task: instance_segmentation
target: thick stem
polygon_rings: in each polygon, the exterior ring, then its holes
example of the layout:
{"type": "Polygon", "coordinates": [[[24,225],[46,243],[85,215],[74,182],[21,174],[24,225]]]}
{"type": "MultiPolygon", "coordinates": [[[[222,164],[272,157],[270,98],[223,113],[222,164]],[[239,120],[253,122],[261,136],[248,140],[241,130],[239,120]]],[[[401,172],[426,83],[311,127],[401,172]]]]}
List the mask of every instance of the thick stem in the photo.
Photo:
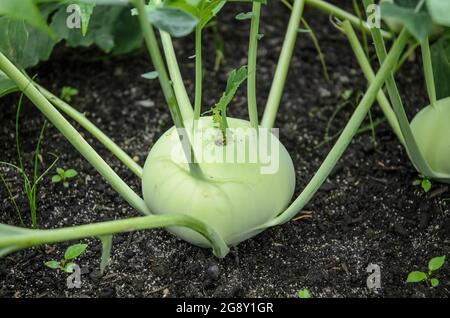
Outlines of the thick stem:
{"type": "MultiPolygon", "coordinates": [[[[340,27],[347,37],[356,57],[363,72],[370,85],[370,83],[375,79],[375,74],[365,53],[352,26],[349,21],[345,21],[339,25],[340,27]]],[[[382,90],[378,91],[377,99],[381,108],[386,117],[394,132],[397,136],[402,144],[404,144],[404,139],[399,126],[397,119],[388,99],[382,90]]]]}
{"type": "Polygon", "coordinates": [[[199,119],[201,114],[202,98],[202,83],[203,79],[202,58],[202,29],[200,25],[198,25],[195,30],[195,91],[194,114],[194,121],[199,119]]]}
{"type": "MultiPolygon", "coordinates": [[[[134,0],[135,6],[137,10],[141,28],[145,41],[148,50],[153,64],[157,72],[160,83],[175,126],[181,130],[185,129],[183,118],[181,112],[165,67],[165,65],[152,27],[147,18],[144,1],[142,0],[134,0]]],[[[182,145],[187,161],[189,164],[190,173],[194,176],[202,178],[203,174],[199,165],[196,160],[192,146],[189,140],[183,140],[183,136],[179,135],[180,141],[182,145]]]]}
{"type": "MultiPolygon", "coordinates": [[[[120,220],[103,222],[65,228],[46,230],[25,230],[21,228],[4,226],[7,231],[9,227],[11,233],[17,232],[19,234],[13,234],[6,236],[0,237],[0,252],[2,248],[9,248],[13,251],[39,245],[80,239],[89,237],[107,235],[126,232],[158,228],[164,228],[176,226],[187,227],[197,232],[206,238],[210,243],[216,256],[222,258],[228,253],[229,249],[221,237],[211,228],[205,224],[191,217],[184,215],[153,215],[120,220]]],[[[0,231],[2,230],[2,226],[0,226],[0,231]]]]}
{"type": "Polygon", "coordinates": [[[261,124],[262,127],[267,128],[272,128],[274,124],[279,106],[285,82],[291,59],[296,40],[298,36],[298,30],[302,16],[305,0],[295,0],[289,21],[288,27],[278,62],[269,95],[263,117],[261,124]]]}
{"type": "Polygon", "coordinates": [[[323,183],[327,178],[346,149],[366,116],[370,108],[374,102],[379,91],[383,85],[386,79],[390,74],[392,69],[397,62],[409,38],[409,34],[403,31],[395,42],[386,60],[382,65],[373,82],[370,84],[368,89],[343,131],[339,138],[316,173],[301,193],[296,199],[284,212],[274,219],[260,228],[269,227],[284,223],[288,221],[298,213],[311,199],[323,183]]]}
{"type": "MultiPolygon", "coordinates": [[[[369,31],[371,30],[371,27],[366,23],[361,24],[361,20],[356,16],[330,3],[323,0],[306,0],[307,5],[319,10],[336,17],[342,20],[347,20],[355,27],[359,29],[363,28],[364,30],[369,31]]],[[[383,37],[387,39],[392,39],[392,34],[383,30],[381,32],[383,37]]]]}
{"type": "Polygon", "coordinates": [[[98,154],[77,131],[55,108],[40,92],[29,80],[26,76],[19,71],[0,51],[0,68],[17,86],[64,136],[80,153],[108,182],[130,205],[143,214],[151,214],[143,199],[136,194],[115,172],[98,154]]]}
{"type": "Polygon", "coordinates": [[[256,82],[257,54],[257,50],[259,38],[259,28],[261,9],[261,3],[257,2],[253,2],[252,13],[251,25],[250,32],[248,54],[248,60],[247,95],[248,109],[251,126],[257,130],[259,123],[257,109],[256,82]]]}
{"type": "Polygon", "coordinates": [[[42,94],[55,106],[62,111],[90,133],[102,144],[116,157],[136,175],[140,178],[142,178],[142,167],[138,164],[115,143],[96,126],[88,119],[84,115],[62,100],[41,86],[37,85],[37,87],[42,94]]]}
{"type": "Polygon", "coordinates": [[[430,101],[431,106],[435,106],[437,102],[436,90],[432,63],[430,47],[428,38],[421,43],[421,48],[423,64],[425,78],[427,89],[428,94],[430,101]]]}

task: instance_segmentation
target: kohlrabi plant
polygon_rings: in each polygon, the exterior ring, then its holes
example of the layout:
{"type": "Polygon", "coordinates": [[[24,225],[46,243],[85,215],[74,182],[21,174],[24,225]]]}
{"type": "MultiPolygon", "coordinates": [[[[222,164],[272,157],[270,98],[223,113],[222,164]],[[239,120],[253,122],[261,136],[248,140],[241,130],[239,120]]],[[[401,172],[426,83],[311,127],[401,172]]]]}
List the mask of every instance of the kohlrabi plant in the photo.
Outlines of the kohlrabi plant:
{"type": "MultiPolygon", "coordinates": [[[[120,232],[164,227],[181,238],[198,246],[211,247],[217,257],[224,257],[231,247],[269,228],[289,221],[309,202],[327,178],[359,129],[375,100],[382,98],[381,89],[389,79],[411,37],[408,31],[402,31],[394,41],[389,52],[381,51],[381,66],[376,74],[370,69],[366,69],[370,84],[335,144],[307,185],[294,200],[295,170],[290,155],[278,137],[274,128],[293,51],[299,32],[305,5],[316,8],[364,31],[371,30],[369,25],[348,12],[323,0],[296,0],[288,3],[291,11],[283,44],[262,117],[258,116],[256,79],[258,74],[257,59],[258,43],[262,38],[259,31],[260,17],[266,1],[262,0],[244,1],[252,4],[239,24],[250,23],[247,63],[230,73],[223,93],[214,105],[205,105],[203,98],[203,50],[202,39],[204,29],[225,5],[230,5],[239,1],[211,0],[128,0],[79,0],[85,4],[110,4],[125,5],[138,23],[153,65],[151,78],[159,82],[174,125],[154,143],[142,168],[89,120],[67,103],[33,81],[18,64],[12,63],[7,51],[0,49],[0,71],[29,99],[75,148],[128,203],[144,216],[121,220],[102,222],[67,228],[36,231],[7,225],[0,225],[0,256],[31,246],[97,236],[103,241],[104,255],[109,255],[112,235],[120,232]],[[65,118],[63,113],[95,137],[141,180],[143,198],[130,188],[65,118]],[[184,36],[194,32],[195,50],[195,90],[192,101],[185,88],[171,38],[184,36]],[[227,110],[233,103],[233,96],[246,83],[248,119],[229,117],[227,110]],[[161,52],[154,27],[159,30],[163,51],[161,52]]],[[[3,0],[0,4],[0,14],[31,23],[51,36],[53,32],[40,17],[24,10],[23,4],[38,13],[34,0],[3,0]]],[[[404,122],[397,118],[398,109],[385,102],[383,110],[399,136],[408,146],[412,137],[404,134],[404,122]]],[[[376,29],[377,43],[381,45],[384,38],[393,38],[389,33],[376,29]]],[[[95,14],[96,8],[84,12],[95,14]]],[[[92,15],[87,31],[94,22],[92,15]]],[[[424,176],[435,177],[424,171],[424,176]]]]}

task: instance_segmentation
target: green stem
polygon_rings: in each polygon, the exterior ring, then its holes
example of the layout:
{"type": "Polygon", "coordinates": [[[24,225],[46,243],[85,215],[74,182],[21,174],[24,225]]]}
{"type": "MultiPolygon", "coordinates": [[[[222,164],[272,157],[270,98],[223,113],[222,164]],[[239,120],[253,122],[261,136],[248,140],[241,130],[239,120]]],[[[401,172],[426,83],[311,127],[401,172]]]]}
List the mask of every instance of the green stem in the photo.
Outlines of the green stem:
{"type": "Polygon", "coordinates": [[[360,25],[359,29],[361,30],[363,45],[364,43],[364,51],[367,57],[368,55],[369,57],[369,47],[368,43],[367,34],[368,31],[363,27],[364,23],[359,5],[359,1],[357,0],[353,0],[353,7],[357,17],[360,21],[360,25]]]}
{"type": "MultiPolygon", "coordinates": [[[[371,27],[366,23],[361,24],[361,20],[359,18],[352,14],[328,2],[321,0],[306,0],[307,5],[319,10],[336,17],[342,20],[348,20],[355,27],[361,30],[361,28],[367,31],[371,31],[371,27]]],[[[387,39],[392,39],[392,34],[383,30],[381,32],[383,37],[387,39]]]]}
{"type": "Polygon", "coordinates": [[[382,65],[374,80],[370,85],[364,96],[351,117],[339,138],[316,173],[301,193],[291,205],[280,215],[260,228],[269,227],[284,223],[288,221],[298,213],[312,198],[329,175],[357,132],[361,124],[375,100],[378,93],[387,78],[391,73],[392,69],[395,65],[409,39],[409,33],[402,32],[394,44],[386,60],[382,65]]]}
{"type": "MultiPolygon", "coordinates": [[[[404,138],[406,147],[405,147],[412,162],[418,171],[426,177],[432,178],[433,177],[438,177],[436,173],[431,169],[423,157],[413,135],[402,101],[399,91],[396,84],[393,71],[392,70],[386,80],[386,84],[391,102],[399,124],[402,134],[404,138]]],[[[376,51],[380,64],[383,64],[387,57],[387,53],[384,41],[379,29],[375,28],[371,28],[371,33],[374,43],[376,51]]],[[[373,4],[373,0],[363,0],[366,8],[371,4],[373,4]]],[[[409,33],[404,27],[399,36],[403,36],[409,33]]]]}
{"type": "Polygon", "coordinates": [[[191,102],[188,95],[183,81],[178,63],[172,41],[170,34],[164,31],[160,31],[161,39],[165,56],[167,63],[170,76],[178,103],[180,108],[183,119],[187,121],[188,120],[193,117],[193,112],[191,102]]]}
{"type": "MultiPolygon", "coordinates": [[[[340,24],[340,28],[347,37],[356,57],[363,72],[365,76],[369,83],[373,82],[375,78],[375,74],[365,53],[352,26],[349,21],[345,21],[340,24]]],[[[377,99],[383,112],[392,128],[394,132],[397,136],[402,144],[404,144],[404,139],[399,126],[397,119],[388,99],[382,90],[380,90],[377,95],[377,99]]]]}
{"type": "Polygon", "coordinates": [[[257,108],[256,83],[257,54],[258,41],[259,33],[259,28],[261,9],[261,2],[253,2],[252,13],[251,25],[250,32],[248,54],[248,63],[247,92],[247,97],[248,109],[251,126],[257,130],[259,122],[257,108]]]}
{"type": "Polygon", "coordinates": [[[11,235],[0,236],[0,252],[6,248],[9,252],[43,244],[48,244],[66,241],[76,240],[89,237],[107,235],[126,232],[158,228],[164,228],[176,226],[187,227],[197,232],[206,238],[210,243],[216,256],[222,258],[228,253],[229,249],[221,237],[211,228],[205,224],[191,217],[184,215],[153,215],[113,221],[109,221],[65,228],[46,230],[31,230],[4,225],[0,225],[0,231],[5,230],[11,232],[11,235]]]}
{"type": "Polygon", "coordinates": [[[110,184],[130,205],[143,214],[151,214],[143,199],[136,194],[115,172],[98,154],[86,141],[78,132],[55,108],[40,92],[29,80],[26,76],[19,71],[0,51],[0,68],[50,121],[87,160],[110,184]]]}
{"type": "Polygon", "coordinates": [[[202,28],[198,25],[195,30],[195,91],[194,114],[194,121],[200,119],[202,102],[202,83],[203,79],[202,58],[202,28]]]}
{"type": "Polygon", "coordinates": [[[272,128],[274,124],[279,106],[285,82],[291,59],[296,40],[298,36],[298,31],[303,11],[305,0],[295,0],[289,21],[288,27],[283,44],[270,91],[267,102],[262,121],[261,126],[265,128],[272,128]]]}
{"type": "Polygon", "coordinates": [[[68,104],[41,86],[35,84],[41,93],[55,106],[62,111],[90,133],[115,156],[137,176],[137,177],[142,178],[142,167],[138,164],[115,143],[96,126],[83,114],[78,111],[68,104]]]}
{"type": "MultiPolygon", "coordinates": [[[[150,57],[155,68],[158,74],[158,76],[163,92],[165,98],[175,126],[180,129],[184,130],[185,126],[181,112],[169,78],[165,68],[165,66],[152,25],[149,22],[147,18],[144,1],[142,0],[133,0],[134,3],[137,10],[141,28],[150,57]]],[[[187,142],[182,140],[182,136],[179,135],[187,161],[189,164],[190,173],[194,176],[201,178],[203,175],[199,165],[195,159],[194,152],[190,141],[187,142]]],[[[176,58],[175,61],[168,61],[169,65],[176,63],[176,58]]],[[[182,83],[181,79],[176,81],[180,84],[182,83]]],[[[163,32],[160,36],[164,37],[163,32]]]]}
{"type": "Polygon", "coordinates": [[[433,68],[432,63],[430,47],[428,38],[421,43],[421,48],[423,64],[425,78],[427,90],[431,105],[434,106],[437,104],[436,88],[435,85],[433,68]]]}

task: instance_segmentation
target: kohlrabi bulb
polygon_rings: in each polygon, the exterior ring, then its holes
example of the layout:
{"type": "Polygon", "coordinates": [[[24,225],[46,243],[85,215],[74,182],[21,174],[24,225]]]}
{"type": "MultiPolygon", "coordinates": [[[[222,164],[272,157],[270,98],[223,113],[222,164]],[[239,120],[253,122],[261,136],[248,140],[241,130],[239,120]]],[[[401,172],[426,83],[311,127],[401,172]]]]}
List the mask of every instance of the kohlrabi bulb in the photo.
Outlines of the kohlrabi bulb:
{"type": "Polygon", "coordinates": [[[411,123],[411,128],[420,150],[425,159],[431,168],[436,172],[450,176],[450,98],[439,100],[435,106],[428,106],[421,110],[415,117],[411,123]]]}
{"type": "MultiPolygon", "coordinates": [[[[260,130],[258,138],[253,133],[249,122],[239,119],[227,118],[230,130],[224,147],[221,130],[214,126],[212,117],[202,117],[196,125],[196,132],[192,135],[192,125],[186,124],[186,130],[194,145],[196,158],[203,173],[203,178],[190,174],[178,135],[177,130],[173,127],[162,135],[151,150],[145,163],[142,182],[144,200],[153,214],[184,214],[197,218],[216,230],[230,247],[261,232],[258,228],[281,213],[288,205],[294,192],[295,184],[295,173],[292,161],[286,149],[270,131],[260,130]],[[260,142],[257,147],[253,147],[255,141],[267,141],[265,146],[260,142]]],[[[199,246],[209,246],[208,242],[201,236],[190,229],[182,228],[171,228],[170,231],[184,240],[199,246]]]]}

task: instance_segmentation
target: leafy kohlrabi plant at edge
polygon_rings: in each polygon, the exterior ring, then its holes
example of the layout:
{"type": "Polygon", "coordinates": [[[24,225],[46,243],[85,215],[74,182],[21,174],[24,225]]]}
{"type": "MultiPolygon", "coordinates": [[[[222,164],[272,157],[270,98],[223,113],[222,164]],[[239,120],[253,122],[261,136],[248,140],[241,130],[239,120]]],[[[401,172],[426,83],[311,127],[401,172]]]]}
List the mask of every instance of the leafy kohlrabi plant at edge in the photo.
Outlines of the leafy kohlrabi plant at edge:
{"type": "MultiPolygon", "coordinates": [[[[346,21],[367,32],[370,27],[351,14],[325,1],[317,0],[294,0],[285,37],[262,119],[258,118],[256,85],[260,14],[266,1],[258,0],[241,2],[251,2],[250,27],[247,64],[230,73],[224,93],[211,109],[202,103],[202,30],[225,4],[238,1],[208,0],[152,0],[148,4],[142,0],[78,0],[83,4],[113,4],[134,6],[133,14],[137,17],[151,60],[173,121],[174,126],[161,136],[150,151],[143,169],[85,117],[65,102],[34,82],[19,66],[12,63],[5,52],[0,52],[0,69],[18,89],[22,91],[45,116],[128,203],[144,216],[121,220],[96,223],[66,228],[38,231],[0,224],[0,255],[32,246],[94,236],[100,237],[107,255],[110,248],[112,235],[120,232],[164,227],[179,237],[198,246],[212,247],[216,256],[224,257],[231,247],[271,227],[285,223],[297,214],[311,199],[329,175],[356,133],[386,81],[390,83],[394,69],[411,37],[409,31],[404,29],[394,41],[389,52],[382,50],[380,70],[370,77],[370,85],[327,157],[298,197],[291,201],[295,183],[295,172],[290,155],[271,130],[274,126],[283,90],[305,5],[313,7],[346,21]],[[66,119],[61,112],[85,128],[142,180],[143,198],[133,191],[98,154],[66,119]],[[195,93],[193,106],[184,86],[172,42],[172,36],[183,36],[191,32],[195,32],[195,93]],[[249,120],[227,117],[227,108],[240,85],[246,81],[249,120]],[[205,160],[205,156],[220,156],[230,153],[235,154],[240,150],[246,155],[244,161],[221,162],[205,160]],[[266,171],[267,158],[278,160],[278,169],[266,171]],[[162,55],[153,26],[159,29],[163,50],[162,55]],[[266,152],[266,159],[258,155],[262,149],[266,152]],[[271,145],[267,149],[259,144],[271,145]],[[206,113],[213,116],[201,116],[206,113]]],[[[0,4],[0,13],[18,19],[24,19],[46,31],[45,21],[24,12],[23,4],[36,9],[34,1],[3,0],[0,4]]],[[[406,144],[412,139],[403,132],[404,121],[397,120],[399,110],[394,107],[395,117],[389,119],[394,129],[399,125],[406,144]]],[[[390,34],[375,29],[379,45],[384,38],[391,38],[390,34]]],[[[391,108],[384,107],[386,115],[394,113],[391,108]]],[[[424,176],[436,177],[423,170],[418,166],[424,176]]]]}

